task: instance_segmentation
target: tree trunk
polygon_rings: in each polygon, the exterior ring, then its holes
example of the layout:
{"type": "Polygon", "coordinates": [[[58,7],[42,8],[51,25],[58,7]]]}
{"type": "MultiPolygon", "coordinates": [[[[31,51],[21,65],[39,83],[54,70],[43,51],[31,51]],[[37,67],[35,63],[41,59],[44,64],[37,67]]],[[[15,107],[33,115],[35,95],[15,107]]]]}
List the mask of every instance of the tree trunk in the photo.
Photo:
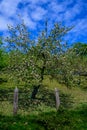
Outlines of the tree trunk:
{"type": "Polygon", "coordinates": [[[35,99],[39,89],[41,86],[42,82],[44,78],[45,65],[46,65],[45,55],[43,53],[44,62],[42,68],[40,68],[41,71],[40,78],[41,76],[40,83],[38,86],[34,86],[33,89],[32,96],[31,94],[31,99],[35,99]]]}
{"type": "Polygon", "coordinates": [[[31,99],[35,99],[39,89],[40,88],[44,77],[44,73],[45,67],[43,65],[43,68],[41,70],[41,77],[40,84],[38,86],[34,86],[33,89],[32,96],[31,94],[31,99]]]}
{"type": "Polygon", "coordinates": [[[35,99],[37,94],[40,87],[40,85],[36,86],[34,86],[33,89],[33,91],[31,95],[31,99],[35,99]]]}

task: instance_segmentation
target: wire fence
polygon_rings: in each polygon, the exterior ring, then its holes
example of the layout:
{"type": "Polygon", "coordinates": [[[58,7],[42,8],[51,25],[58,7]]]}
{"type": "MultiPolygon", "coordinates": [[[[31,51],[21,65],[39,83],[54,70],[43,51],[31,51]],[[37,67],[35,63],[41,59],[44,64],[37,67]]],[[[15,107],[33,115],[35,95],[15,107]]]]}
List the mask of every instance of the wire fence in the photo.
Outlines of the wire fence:
{"type": "Polygon", "coordinates": [[[37,111],[42,111],[48,109],[53,109],[58,110],[59,106],[62,105],[64,107],[71,107],[73,102],[72,97],[70,95],[66,95],[58,91],[58,89],[53,90],[45,89],[47,88],[42,88],[39,90],[37,95],[35,99],[32,99],[31,96],[32,90],[22,89],[18,89],[16,88],[15,90],[11,89],[1,89],[0,92],[0,113],[2,113],[6,115],[19,114],[27,114],[31,112],[32,110],[32,112],[37,111]]]}

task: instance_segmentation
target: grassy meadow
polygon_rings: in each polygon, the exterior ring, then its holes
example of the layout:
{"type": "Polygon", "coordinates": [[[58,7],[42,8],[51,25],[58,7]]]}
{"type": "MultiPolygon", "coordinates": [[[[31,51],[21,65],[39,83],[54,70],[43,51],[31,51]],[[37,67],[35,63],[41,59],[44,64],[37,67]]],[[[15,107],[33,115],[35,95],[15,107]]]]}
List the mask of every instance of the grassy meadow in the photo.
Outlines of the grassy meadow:
{"type": "MultiPolygon", "coordinates": [[[[71,130],[87,130],[87,90],[84,90],[78,87],[68,88],[64,85],[60,85],[56,80],[51,80],[47,77],[46,76],[43,82],[43,86],[45,86],[45,89],[50,92],[51,90],[54,94],[54,89],[57,88],[59,89],[60,96],[62,92],[62,97],[59,99],[62,100],[63,98],[63,104],[65,103],[65,106],[63,105],[60,105],[60,107],[58,111],[56,111],[55,104],[56,103],[52,101],[52,97],[47,95],[49,93],[43,90],[39,91],[38,93],[38,97],[44,96],[44,99],[46,95],[46,100],[48,100],[48,104],[46,104],[43,102],[38,103],[34,109],[34,107],[36,102],[33,102],[32,106],[27,107],[29,108],[19,109],[17,116],[13,116],[13,106],[12,102],[6,101],[0,101],[0,130],[71,130]],[[66,105],[68,101],[69,102],[73,104],[69,107],[66,105]],[[42,96],[43,91],[45,92],[42,96]],[[50,97],[50,101],[49,99],[50,97]],[[69,99],[70,97],[70,101],[69,99]],[[64,99],[68,99],[66,100],[64,99]]],[[[12,89],[14,92],[15,84],[16,83],[9,81],[8,81],[0,84],[0,90],[5,89],[3,90],[12,89]]],[[[21,94],[20,91],[22,88],[23,84],[22,82],[22,85],[19,85],[19,94],[21,94]]],[[[23,104],[25,101],[26,100],[28,100],[28,95],[24,96],[25,100],[23,100],[23,104]]],[[[27,103],[26,106],[28,106],[27,103]]],[[[4,93],[3,94],[4,96],[4,93]]]]}

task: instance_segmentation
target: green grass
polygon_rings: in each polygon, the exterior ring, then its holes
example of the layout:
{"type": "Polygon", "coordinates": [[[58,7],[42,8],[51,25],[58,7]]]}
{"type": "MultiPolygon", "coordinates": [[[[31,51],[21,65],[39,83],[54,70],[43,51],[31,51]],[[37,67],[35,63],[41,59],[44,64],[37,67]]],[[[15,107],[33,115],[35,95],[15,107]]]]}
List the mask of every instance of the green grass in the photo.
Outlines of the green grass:
{"type": "MultiPolygon", "coordinates": [[[[49,91],[50,92],[51,90],[54,91],[54,88],[58,88],[61,95],[61,91],[64,94],[66,94],[62,96],[68,95],[72,97],[71,99],[73,100],[73,106],[70,108],[66,108],[62,106],[61,105],[57,113],[55,107],[51,107],[48,101],[48,105],[46,105],[43,103],[40,104],[34,108],[33,108],[34,106],[28,109],[19,109],[18,114],[18,115],[14,117],[13,114],[13,105],[11,102],[5,101],[0,103],[0,130],[87,130],[87,91],[85,91],[80,88],[75,87],[70,89],[71,88],[66,88],[66,86],[65,85],[61,85],[55,80],[48,80],[50,79],[46,77],[43,82],[43,84],[49,91]]],[[[0,85],[0,89],[14,89],[15,87],[15,83],[9,81],[1,84],[0,85]]],[[[42,93],[40,92],[39,92],[38,96],[41,96],[42,93]]],[[[46,92],[45,96],[49,99],[49,98],[46,92]]],[[[19,86],[19,91],[21,88],[21,86],[19,86]]],[[[65,97],[63,97],[64,99],[65,101],[65,97]]],[[[43,92],[43,90],[41,91],[43,92]]],[[[27,95],[26,96],[27,98],[27,95]]]]}
{"type": "Polygon", "coordinates": [[[61,108],[60,108],[58,112],[55,111],[41,112],[37,114],[33,114],[31,113],[25,116],[18,115],[14,117],[12,116],[6,116],[0,115],[0,129],[3,130],[86,130],[87,128],[87,105],[82,105],[82,106],[74,110],[69,110],[61,108]]]}
{"type": "Polygon", "coordinates": [[[83,103],[87,103],[87,90],[82,89],[78,87],[68,88],[64,85],[59,84],[56,80],[52,79],[54,80],[50,80],[50,79],[46,77],[46,79],[44,81],[44,85],[46,86],[50,89],[54,90],[54,88],[58,88],[59,90],[60,91],[61,91],[66,94],[70,94],[71,96],[72,98],[73,96],[74,106],[75,107],[76,107],[81,104],[83,103]]]}

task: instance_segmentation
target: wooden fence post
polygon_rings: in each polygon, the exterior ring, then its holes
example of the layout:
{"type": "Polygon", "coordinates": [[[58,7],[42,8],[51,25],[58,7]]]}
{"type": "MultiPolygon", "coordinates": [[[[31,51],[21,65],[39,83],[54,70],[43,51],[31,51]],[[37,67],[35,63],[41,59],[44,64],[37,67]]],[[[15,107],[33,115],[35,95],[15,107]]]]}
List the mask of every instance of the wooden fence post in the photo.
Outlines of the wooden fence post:
{"type": "Polygon", "coordinates": [[[59,92],[57,88],[55,88],[55,92],[56,104],[56,109],[57,111],[60,105],[60,103],[59,92]]]}
{"type": "Polygon", "coordinates": [[[14,95],[13,108],[13,114],[14,116],[17,115],[18,107],[18,88],[16,87],[14,91],[14,95]]]}

